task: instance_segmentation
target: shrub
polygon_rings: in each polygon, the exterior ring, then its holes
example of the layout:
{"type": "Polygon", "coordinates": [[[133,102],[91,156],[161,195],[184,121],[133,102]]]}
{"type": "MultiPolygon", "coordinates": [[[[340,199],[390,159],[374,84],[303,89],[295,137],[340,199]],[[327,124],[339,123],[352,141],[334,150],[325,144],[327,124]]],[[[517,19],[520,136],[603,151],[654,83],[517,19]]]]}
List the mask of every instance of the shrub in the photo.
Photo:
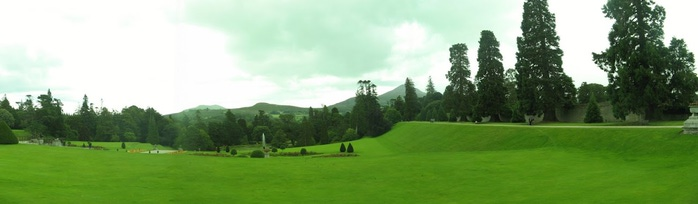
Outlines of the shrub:
{"type": "Polygon", "coordinates": [[[220,153],[221,150],[219,146],[216,146],[216,152],[219,153],[220,153]]]}
{"type": "Polygon", "coordinates": [[[351,143],[350,142],[347,148],[347,153],[353,153],[354,151],[354,149],[351,143]]]}
{"type": "Polygon", "coordinates": [[[251,152],[250,157],[253,158],[264,158],[265,155],[263,151],[259,150],[255,150],[251,152]]]}
{"type": "Polygon", "coordinates": [[[0,121],[0,144],[18,144],[18,139],[7,124],[6,122],[2,121],[0,121]]]}
{"type": "Polygon", "coordinates": [[[344,153],[345,151],[346,153],[346,148],[344,144],[345,143],[341,143],[340,150],[340,152],[344,153]]]}
{"type": "Polygon", "coordinates": [[[278,151],[277,148],[272,148],[271,152],[277,153],[276,152],[278,151]]]}
{"type": "Polygon", "coordinates": [[[597,103],[594,95],[592,93],[589,103],[588,103],[586,112],[584,120],[585,123],[599,123],[603,122],[603,118],[601,115],[600,110],[597,103]]]}
{"type": "Polygon", "coordinates": [[[127,148],[126,147],[125,143],[123,142],[122,141],[121,148],[123,149],[127,148]]]}
{"type": "Polygon", "coordinates": [[[231,147],[227,146],[226,145],[225,152],[230,152],[230,148],[231,147]]]}
{"type": "Polygon", "coordinates": [[[237,154],[237,150],[235,149],[231,149],[230,152],[231,155],[236,155],[237,154]]]}
{"type": "Polygon", "coordinates": [[[300,151],[301,156],[302,155],[306,155],[307,154],[307,150],[304,148],[303,147],[300,151]]]}

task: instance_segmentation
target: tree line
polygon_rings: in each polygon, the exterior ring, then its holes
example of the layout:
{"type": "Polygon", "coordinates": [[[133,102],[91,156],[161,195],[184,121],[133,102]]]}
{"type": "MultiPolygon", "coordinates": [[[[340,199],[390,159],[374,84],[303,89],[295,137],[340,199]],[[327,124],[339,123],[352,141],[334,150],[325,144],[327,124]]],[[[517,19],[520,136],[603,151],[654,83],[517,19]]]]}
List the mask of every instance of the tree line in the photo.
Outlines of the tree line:
{"type": "MultiPolygon", "coordinates": [[[[508,119],[513,122],[523,122],[526,116],[543,116],[543,121],[558,121],[556,111],[582,103],[596,106],[596,102],[611,101],[615,118],[624,119],[629,113],[637,114],[645,120],[658,120],[666,113],[687,113],[689,104],[697,99],[698,79],[695,73],[695,61],[693,53],[689,52],[684,39],[672,38],[668,47],[664,45],[663,24],[666,14],[664,8],[649,0],[628,1],[622,0],[609,0],[602,8],[603,13],[615,22],[609,34],[609,48],[600,53],[592,53],[592,59],[608,76],[609,85],[582,83],[578,90],[574,85],[572,78],[564,73],[562,57],[564,53],[559,45],[559,37],[556,32],[555,15],[549,12],[547,0],[527,0],[523,6],[522,35],[517,38],[516,64],[513,69],[504,70],[498,42],[493,32],[488,30],[482,31],[477,53],[478,69],[474,82],[470,80],[471,73],[467,45],[463,43],[454,44],[449,48],[451,67],[445,77],[450,81],[443,94],[434,91],[430,77],[427,87],[427,96],[420,100],[416,99],[413,82],[408,77],[405,83],[406,91],[404,99],[400,96],[389,104],[394,110],[393,121],[398,120],[395,113],[401,113],[401,120],[478,121],[487,116],[493,121],[508,119]]],[[[591,121],[598,121],[600,116],[593,116],[591,121]]]]}

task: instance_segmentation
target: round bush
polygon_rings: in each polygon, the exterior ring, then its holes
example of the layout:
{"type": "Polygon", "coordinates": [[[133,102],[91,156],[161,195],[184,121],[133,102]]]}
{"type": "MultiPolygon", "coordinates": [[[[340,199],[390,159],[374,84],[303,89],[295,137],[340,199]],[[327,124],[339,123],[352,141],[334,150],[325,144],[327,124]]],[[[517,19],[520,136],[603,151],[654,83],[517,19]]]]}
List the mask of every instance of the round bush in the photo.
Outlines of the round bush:
{"type": "Polygon", "coordinates": [[[275,152],[274,153],[278,152],[277,148],[272,148],[271,152],[275,152]]]}
{"type": "Polygon", "coordinates": [[[301,156],[302,155],[306,155],[307,154],[307,150],[304,148],[303,147],[300,151],[301,156]]]}
{"type": "Polygon", "coordinates": [[[263,152],[260,150],[255,150],[251,152],[250,157],[253,158],[264,158],[264,152],[263,152]]]}
{"type": "Polygon", "coordinates": [[[235,149],[231,149],[230,152],[231,155],[236,155],[237,154],[237,150],[235,149]]]}

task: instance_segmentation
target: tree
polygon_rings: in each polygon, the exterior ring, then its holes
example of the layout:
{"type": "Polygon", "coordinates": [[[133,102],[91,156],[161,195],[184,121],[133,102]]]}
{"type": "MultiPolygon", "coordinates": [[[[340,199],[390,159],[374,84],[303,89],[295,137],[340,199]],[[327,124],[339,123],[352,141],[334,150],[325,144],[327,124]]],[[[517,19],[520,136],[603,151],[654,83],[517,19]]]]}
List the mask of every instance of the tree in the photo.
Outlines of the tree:
{"type": "Polygon", "coordinates": [[[499,114],[504,108],[506,101],[506,89],[504,86],[504,70],[502,62],[502,55],[499,49],[499,44],[493,32],[488,30],[481,31],[481,37],[479,43],[478,56],[477,60],[479,69],[475,77],[475,82],[477,86],[477,95],[478,97],[476,109],[481,116],[491,116],[491,121],[499,121],[499,114]]]}
{"type": "Polygon", "coordinates": [[[350,141],[359,139],[359,137],[355,130],[351,128],[348,128],[344,133],[344,135],[342,137],[342,141],[350,141]]]}
{"type": "Polygon", "coordinates": [[[666,15],[664,8],[655,4],[653,0],[636,0],[632,1],[620,0],[610,0],[601,8],[606,17],[615,21],[608,36],[610,46],[600,53],[593,53],[593,60],[603,71],[607,72],[609,97],[613,108],[615,118],[622,118],[631,113],[640,114],[646,120],[658,119],[662,110],[669,104],[665,103],[670,100],[671,93],[667,79],[669,75],[667,70],[668,64],[668,52],[663,43],[663,25],[666,15]]]}
{"type": "Polygon", "coordinates": [[[154,118],[154,116],[151,116],[148,121],[148,125],[147,142],[153,145],[156,145],[160,143],[160,138],[156,122],[154,118]]]}
{"type": "Polygon", "coordinates": [[[296,146],[310,146],[315,145],[315,141],[313,136],[315,132],[315,130],[311,122],[306,119],[305,119],[301,122],[300,129],[300,133],[299,138],[296,144],[296,146]]]}
{"type": "Polygon", "coordinates": [[[340,152],[342,153],[346,152],[346,148],[344,144],[345,143],[341,143],[340,148],[340,152]]]}
{"type": "Polygon", "coordinates": [[[395,124],[401,121],[402,121],[403,117],[400,113],[399,111],[392,107],[388,107],[385,114],[385,119],[391,123],[391,124],[395,124]]]}
{"type": "Polygon", "coordinates": [[[125,142],[122,142],[121,147],[123,149],[127,148],[126,147],[125,142]]]}
{"type": "Polygon", "coordinates": [[[258,142],[262,143],[262,134],[264,134],[265,138],[266,141],[263,141],[269,144],[273,137],[271,130],[268,126],[257,126],[255,127],[254,128],[251,137],[251,141],[258,142]]]}
{"type": "Polygon", "coordinates": [[[18,139],[14,133],[12,131],[5,121],[0,120],[0,144],[18,144],[18,139]]]}
{"type": "Polygon", "coordinates": [[[379,136],[391,129],[390,125],[383,115],[378,99],[376,89],[376,85],[369,80],[361,80],[358,82],[359,86],[355,99],[356,103],[352,109],[351,115],[352,119],[352,123],[358,130],[359,135],[372,136],[379,136]]]}
{"type": "Polygon", "coordinates": [[[696,93],[698,90],[698,77],[695,73],[695,58],[693,53],[688,51],[686,43],[683,39],[672,38],[669,48],[668,67],[667,65],[668,77],[668,87],[670,96],[669,97],[669,108],[683,110],[688,113],[687,108],[690,103],[696,100],[696,93]]]}
{"type": "Polygon", "coordinates": [[[273,140],[272,138],[271,143],[272,147],[278,148],[283,150],[284,149],[287,147],[288,139],[286,134],[283,130],[279,129],[274,135],[273,140]]]}
{"type": "MultiPolygon", "coordinates": [[[[20,129],[19,122],[20,124],[19,119],[20,120],[16,109],[11,106],[9,101],[6,96],[7,95],[4,95],[2,101],[0,101],[0,109],[4,109],[8,112],[12,119],[12,122],[8,121],[10,117],[6,115],[4,116],[0,116],[0,117],[4,117],[5,121],[11,128],[12,128],[20,129]]],[[[3,118],[0,118],[1,121],[3,118]]]]}
{"type": "Polygon", "coordinates": [[[584,104],[589,103],[590,101],[591,96],[594,95],[596,99],[596,102],[603,102],[607,101],[606,87],[600,84],[592,83],[582,82],[578,90],[578,94],[577,98],[579,103],[584,104]]]}
{"type": "Polygon", "coordinates": [[[468,49],[466,45],[467,44],[459,43],[451,46],[449,50],[451,67],[446,76],[450,83],[444,93],[444,106],[451,115],[451,117],[455,117],[459,121],[461,118],[465,118],[472,115],[473,107],[475,100],[475,85],[469,80],[471,72],[469,68],[470,64],[467,55],[468,49]]]}
{"type": "Polygon", "coordinates": [[[97,116],[92,106],[89,102],[88,98],[85,93],[83,97],[83,102],[80,108],[76,114],[79,119],[73,124],[78,133],[78,140],[89,141],[93,140],[96,133],[96,122],[97,116]]]}
{"type": "Polygon", "coordinates": [[[95,140],[100,141],[110,141],[117,137],[115,142],[119,141],[118,137],[119,129],[114,120],[114,114],[106,109],[108,108],[102,108],[102,109],[97,116],[96,126],[95,131],[95,140]]]}
{"type": "Polygon", "coordinates": [[[49,88],[47,94],[43,94],[38,97],[39,103],[41,107],[35,111],[35,117],[38,123],[33,124],[30,130],[41,137],[46,136],[58,138],[65,138],[68,132],[68,130],[65,123],[65,119],[62,110],[62,102],[58,99],[53,97],[51,92],[49,88]]]}
{"type": "Polygon", "coordinates": [[[438,100],[442,100],[443,96],[443,94],[437,91],[436,90],[431,77],[430,75],[429,77],[426,88],[426,94],[423,98],[423,100],[421,104],[425,106],[434,101],[438,100]]]}
{"type": "Polygon", "coordinates": [[[184,149],[189,150],[209,150],[214,148],[213,143],[208,135],[205,130],[197,128],[194,124],[186,128],[186,132],[177,138],[176,145],[180,146],[184,149]]]}
{"type": "Polygon", "coordinates": [[[3,121],[10,126],[11,126],[15,123],[15,119],[11,112],[3,108],[0,108],[0,121],[3,121]]]}
{"type": "Polygon", "coordinates": [[[601,115],[601,113],[597,103],[596,102],[595,95],[592,94],[588,104],[584,120],[585,123],[599,123],[603,122],[603,118],[601,115]]]}
{"type": "Polygon", "coordinates": [[[349,143],[347,149],[347,153],[353,153],[354,151],[354,149],[351,143],[349,143]]]}
{"type": "Polygon", "coordinates": [[[544,114],[544,121],[557,121],[556,114],[556,108],[563,106],[560,102],[572,101],[569,97],[573,97],[571,87],[575,87],[571,82],[571,78],[567,77],[562,68],[562,60],[563,52],[559,46],[559,37],[556,33],[555,15],[549,12],[547,0],[527,0],[524,4],[523,20],[521,24],[522,36],[517,38],[517,43],[518,51],[516,54],[517,61],[515,65],[517,73],[517,95],[520,107],[525,114],[534,115],[544,114]]]}
{"type": "Polygon", "coordinates": [[[413,121],[415,118],[418,113],[419,115],[421,105],[419,104],[418,97],[416,93],[416,89],[414,86],[414,84],[410,78],[407,78],[405,82],[405,105],[404,110],[402,113],[403,119],[406,121],[413,121]]]}

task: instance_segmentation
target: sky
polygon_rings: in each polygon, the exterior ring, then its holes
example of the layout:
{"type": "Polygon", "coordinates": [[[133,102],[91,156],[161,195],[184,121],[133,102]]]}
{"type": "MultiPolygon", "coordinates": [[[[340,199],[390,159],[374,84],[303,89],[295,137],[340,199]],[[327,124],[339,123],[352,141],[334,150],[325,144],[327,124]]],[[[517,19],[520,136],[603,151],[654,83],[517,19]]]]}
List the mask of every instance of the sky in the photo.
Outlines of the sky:
{"type": "MultiPolygon", "coordinates": [[[[85,94],[94,105],[118,111],[127,106],[152,107],[164,115],[200,105],[219,105],[230,108],[251,106],[258,102],[311,107],[334,104],[354,96],[357,81],[367,79],[375,83],[380,94],[403,84],[409,76],[422,91],[431,75],[437,90],[443,92],[448,82],[445,76],[450,67],[448,49],[453,44],[466,43],[473,77],[477,71],[477,49],[481,30],[492,30],[499,41],[505,69],[515,67],[516,37],[521,35],[520,26],[524,0],[227,0],[61,0],[0,0],[0,94],[5,94],[13,104],[31,94],[34,98],[50,89],[54,97],[62,100],[64,113],[75,113],[85,94]]],[[[549,0],[549,10],[556,15],[557,32],[560,37],[560,47],[564,51],[563,68],[578,87],[582,82],[607,84],[606,74],[593,63],[591,53],[602,51],[608,47],[607,36],[613,22],[600,11],[606,0],[549,0]]],[[[692,9],[698,5],[695,1],[675,0],[656,0],[667,12],[664,30],[667,44],[671,37],[684,38],[690,51],[698,51],[698,35],[693,22],[698,16],[692,9]]]]}

